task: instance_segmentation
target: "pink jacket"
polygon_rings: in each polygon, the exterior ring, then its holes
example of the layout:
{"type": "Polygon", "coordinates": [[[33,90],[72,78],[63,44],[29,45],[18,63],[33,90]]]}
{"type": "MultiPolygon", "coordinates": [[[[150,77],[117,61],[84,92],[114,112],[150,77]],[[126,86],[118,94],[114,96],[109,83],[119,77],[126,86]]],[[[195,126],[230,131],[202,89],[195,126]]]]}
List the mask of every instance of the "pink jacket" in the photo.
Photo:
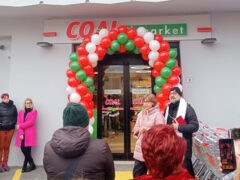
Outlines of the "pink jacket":
{"type": "Polygon", "coordinates": [[[21,141],[22,141],[19,137],[22,135],[24,135],[25,143],[25,147],[31,146],[35,146],[36,144],[36,128],[35,123],[37,116],[37,110],[33,110],[27,114],[26,118],[24,123],[24,110],[20,110],[22,111],[19,111],[17,119],[17,125],[21,126],[20,127],[17,131],[16,141],[14,146],[21,147],[21,141]]]}
{"type": "Polygon", "coordinates": [[[144,110],[139,113],[138,116],[135,126],[133,130],[133,136],[137,139],[136,143],[133,158],[140,161],[144,161],[143,154],[142,156],[141,142],[144,134],[140,134],[138,133],[140,128],[144,126],[145,128],[149,129],[153,126],[157,124],[165,124],[165,119],[163,115],[161,113],[158,105],[155,106],[148,110],[144,110]]]}

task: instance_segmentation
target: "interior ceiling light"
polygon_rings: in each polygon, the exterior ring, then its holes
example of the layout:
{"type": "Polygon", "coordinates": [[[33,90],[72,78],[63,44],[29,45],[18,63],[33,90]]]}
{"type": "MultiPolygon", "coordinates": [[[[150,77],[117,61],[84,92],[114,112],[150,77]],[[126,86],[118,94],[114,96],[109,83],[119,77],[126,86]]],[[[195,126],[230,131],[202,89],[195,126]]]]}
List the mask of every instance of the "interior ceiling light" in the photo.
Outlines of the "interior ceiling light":
{"type": "Polygon", "coordinates": [[[206,38],[202,40],[201,43],[204,44],[211,44],[216,42],[216,38],[206,38]]]}
{"type": "Polygon", "coordinates": [[[52,43],[46,42],[37,42],[36,44],[41,47],[51,47],[52,45],[52,43]]]}

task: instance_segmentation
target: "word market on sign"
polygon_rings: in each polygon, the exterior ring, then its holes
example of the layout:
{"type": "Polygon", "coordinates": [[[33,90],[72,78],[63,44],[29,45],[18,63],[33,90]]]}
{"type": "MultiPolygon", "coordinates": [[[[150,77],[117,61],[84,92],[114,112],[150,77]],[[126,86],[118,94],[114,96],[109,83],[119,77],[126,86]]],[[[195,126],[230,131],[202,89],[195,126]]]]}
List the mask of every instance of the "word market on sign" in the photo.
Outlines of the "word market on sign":
{"type": "Polygon", "coordinates": [[[105,101],[105,105],[120,105],[120,100],[118,99],[106,99],[105,101]]]}
{"type": "MultiPolygon", "coordinates": [[[[82,22],[78,21],[73,21],[68,25],[66,35],[67,33],[67,37],[71,39],[75,39],[89,37],[95,32],[95,23],[92,21],[86,21],[82,22]]],[[[97,27],[97,30],[104,29],[113,29],[117,27],[117,21],[115,20],[114,19],[111,23],[111,27],[109,28],[107,28],[107,21],[105,20],[103,21],[101,21],[97,27]]]]}

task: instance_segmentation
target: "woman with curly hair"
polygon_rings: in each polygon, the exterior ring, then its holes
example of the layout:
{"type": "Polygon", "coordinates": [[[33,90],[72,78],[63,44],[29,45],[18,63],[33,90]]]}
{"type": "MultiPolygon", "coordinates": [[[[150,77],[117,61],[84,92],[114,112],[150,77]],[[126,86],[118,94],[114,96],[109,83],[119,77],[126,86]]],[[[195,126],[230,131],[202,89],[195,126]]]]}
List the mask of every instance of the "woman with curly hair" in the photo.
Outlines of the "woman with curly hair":
{"type": "Polygon", "coordinates": [[[189,174],[187,170],[183,168],[184,157],[186,150],[186,142],[183,137],[178,137],[173,127],[169,125],[157,125],[154,126],[146,132],[142,140],[142,147],[143,157],[145,161],[146,165],[149,170],[149,175],[145,175],[134,179],[135,180],[151,179],[152,180],[192,180],[196,179],[189,174]]]}

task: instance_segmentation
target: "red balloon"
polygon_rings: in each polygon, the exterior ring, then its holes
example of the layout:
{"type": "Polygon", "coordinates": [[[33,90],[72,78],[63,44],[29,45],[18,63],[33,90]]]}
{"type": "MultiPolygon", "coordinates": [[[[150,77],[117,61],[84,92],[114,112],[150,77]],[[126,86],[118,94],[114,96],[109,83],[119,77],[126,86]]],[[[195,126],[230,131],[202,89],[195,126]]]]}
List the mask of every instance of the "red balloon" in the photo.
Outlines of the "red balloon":
{"type": "Polygon", "coordinates": [[[89,106],[87,102],[83,100],[81,100],[80,103],[82,105],[87,109],[89,108],[89,106]]]}
{"type": "Polygon", "coordinates": [[[150,49],[148,44],[143,45],[140,49],[140,51],[143,55],[144,54],[148,55],[150,53],[151,49],[150,49]]]}
{"type": "Polygon", "coordinates": [[[74,77],[72,77],[68,79],[68,85],[72,87],[75,87],[81,82],[74,77]]]}
{"type": "Polygon", "coordinates": [[[88,51],[87,53],[86,49],[84,45],[81,45],[77,47],[76,51],[79,56],[82,55],[88,55],[88,51]]]}
{"type": "Polygon", "coordinates": [[[89,102],[92,101],[93,95],[91,92],[87,92],[83,97],[82,95],[82,100],[87,101],[85,102],[89,102]]]}
{"type": "Polygon", "coordinates": [[[134,42],[135,46],[140,47],[142,47],[145,43],[144,38],[140,36],[136,36],[134,39],[134,42]]]}
{"type": "Polygon", "coordinates": [[[118,51],[121,53],[127,52],[126,51],[125,44],[120,44],[120,47],[118,51]]]}
{"type": "Polygon", "coordinates": [[[158,92],[156,96],[158,103],[159,101],[162,105],[164,102],[164,101],[168,100],[168,96],[167,96],[162,92],[158,92]]]}
{"type": "Polygon", "coordinates": [[[160,43],[160,47],[159,52],[163,51],[167,51],[167,53],[170,48],[170,46],[168,42],[167,41],[163,41],[160,43]]]}
{"type": "Polygon", "coordinates": [[[68,69],[66,73],[66,74],[68,78],[75,77],[76,73],[77,72],[75,72],[70,69],[68,69]]]}
{"type": "Polygon", "coordinates": [[[104,56],[99,56],[98,59],[98,61],[102,61],[104,58],[104,56]]]}
{"type": "Polygon", "coordinates": [[[109,38],[112,40],[117,40],[118,33],[117,30],[113,29],[109,31],[108,34],[109,38]]]}
{"type": "Polygon", "coordinates": [[[137,32],[135,28],[132,27],[128,29],[127,32],[128,39],[132,39],[132,40],[137,36],[137,32]]]}
{"type": "Polygon", "coordinates": [[[162,69],[163,68],[165,67],[165,64],[162,62],[158,60],[157,60],[155,61],[154,61],[153,65],[154,69],[156,69],[159,73],[162,69]]]}
{"type": "Polygon", "coordinates": [[[156,78],[156,77],[160,76],[160,71],[158,71],[155,69],[153,69],[152,72],[152,76],[156,78]]]}
{"type": "Polygon", "coordinates": [[[93,68],[91,64],[89,64],[87,65],[82,67],[82,70],[84,70],[87,76],[93,72],[93,68]]]}
{"type": "Polygon", "coordinates": [[[121,33],[127,33],[128,28],[124,25],[122,25],[118,27],[118,31],[119,35],[121,33]]]}
{"type": "Polygon", "coordinates": [[[143,60],[148,61],[149,59],[147,54],[142,54],[142,56],[143,60]]]}
{"type": "Polygon", "coordinates": [[[95,72],[94,71],[92,72],[87,74],[87,76],[94,78],[95,72]]]}
{"type": "Polygon", "coordinates": [[[163,116],[165,112],[165,109],[161,109],[160,107],[160,112],[161,112],[163,116]]]}
{"type": "Polygon", "coordinates": [[[165,108],[164,109],[170,104],[170,100],[165,100],[163,104],[165,108]]]}
{"type": "Polygon", "coordinates": [[[165,62],[169,60],[170,56],[168,52],[164,51],[163,51],[159,53],[159,55],[158,59],[163,62],[165,63],[165,62]]]}
{"type": "Polygon", "coordinates": [[[103,37],[101,41],[101,45],[106,48],[110,47],[111,45],[111,39],[108,37],[103,37]]]}
{"type": "Polygon", "coordinates": [[[91,43],[91,38],[89,37],[85,37],[83,40],[84,45],[87,45],[90,41],[91,43]]]}
{"type": "Polygon", "coordinates": [[[170,83],[167,83],[163,85],[162,88],[162,93],[166,95],[167,96],[169,96],[170,88],[171,90],[172,86],[170,83]]]}
{"type": "Polygon", "coordinates": [[[72,62],[73,61],[69,61],[68,67],[69,66],[70,68],[70,66],[72,62]]]}
{"type": "Polygon", "coordinates": [[[103,46],[99,45],[96,47],[96,52],[98,55],[99,56],[104,56],[105,55],[107,51],[106,50],[103,46]]]}
{"type": "Polygon", "coordinates": [[[160,44],[163,40],[163,37],[159,34],[155,35],[154,36],[154,40],[157,40],[160,44]]]}
{"type": "Polygon", "coordinates": [[[89,117],[90,118],[92,118],[94,114],[92,110],[87,110],[89,117]]]}
{"type": "Polygon", "coordinates": [[[79,55],[78,62],[81,66],[85,66],[89,64],[89,60],[87,56],[85,55],[81,55],[80,57],[79,55]]]}
{"type": "Polygon", "coordinates": [[[94,103],[95,102],[91,101],[89,103],[89,108],[92,109],[94,108],[94,103]]]}
{"type": "Polygon", "coordinates": [[[174,86],[178,84],[179,83],[179,79],[178,76],[175,76],[174,75],[170,76],[167,80],[167,82],[174,86]]]}
{"type": "Polygon", "coordinates": [[[172,70],[172,74],[176,76],[179,76],[181,73],[181,68],[178,66],[174,67],[176,68],[170,69],[172,70]]]}
{"type": "Polygon", "coordinates": [[[70,95],[69,93],[67,97],[69,102],[70,102],[70,95]]]}
{"type": "Polygon", "coordinates": [[[84,96],[87,92],[87,86],[84,84],[79,84],[76,88],[77,93],[81,95],[82,96],[84,96]]]}

